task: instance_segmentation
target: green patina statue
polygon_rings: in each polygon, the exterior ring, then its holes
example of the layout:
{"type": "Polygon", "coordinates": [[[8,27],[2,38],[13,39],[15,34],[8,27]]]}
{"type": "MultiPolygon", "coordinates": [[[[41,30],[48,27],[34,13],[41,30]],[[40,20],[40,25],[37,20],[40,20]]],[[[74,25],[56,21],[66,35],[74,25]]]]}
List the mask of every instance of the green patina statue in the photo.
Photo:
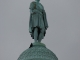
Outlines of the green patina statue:
{"type": "Polygon", "coordinates": [[[29,31],[31,35],[31,36],[34,40],[36,42],[41,42],[41,41],[44,37],[46,33],[47,27],[48,29],[48,24],[46,16],[46,13],[42,4],[39,2],[41,0],[36,0],[32,2],[31,2],[30,6],[29,10],[30,8],[30,16],[29,27],[29,31]]]}
{"type": "Polygon", "coordinates": [[[29,27],[29,31],[31,35],[31,36],[34,40],[35,42],[30,44],[29,48],[27,49],[23,52],[21,54],[17,60],[58,60],[58,59],[54,53],[50,50],[48,49],[44,43],[41,43],[41,41],[44,37],[46,33],[46,31],[48,27],[47,19],[46,18],[46,14],[44,8],[41,3],[38,2],[41,0],[36,0],[32,2],[31,1],[30,8],[30,16],[29,27]]]}

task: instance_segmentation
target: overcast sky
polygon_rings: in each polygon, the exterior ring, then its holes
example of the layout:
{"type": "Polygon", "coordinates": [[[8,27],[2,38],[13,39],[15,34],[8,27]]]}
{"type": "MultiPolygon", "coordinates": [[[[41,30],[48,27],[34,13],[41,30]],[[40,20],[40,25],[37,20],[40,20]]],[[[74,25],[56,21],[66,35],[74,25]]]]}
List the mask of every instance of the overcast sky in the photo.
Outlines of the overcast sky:
{"type": "MultiPolygon", "coordinates": [[[[48,24],[49,24],[49,28],[47,29],[47,33],[43,40],[42,39],[43,44],[44,42],[47,48],[48,48],[55,53],[59,60],[80,60],[80,0],[41,0],[41,2],[44,6],[47,16],[48,24]]],[[[17,59],[21,53],[29,47],[30,43],[34,41],[31,37],[29,33],[29,19],[30,13],[29,9],[30,3],[34,0],[0,0],[0,60],[17,60],[17,59]]]]}

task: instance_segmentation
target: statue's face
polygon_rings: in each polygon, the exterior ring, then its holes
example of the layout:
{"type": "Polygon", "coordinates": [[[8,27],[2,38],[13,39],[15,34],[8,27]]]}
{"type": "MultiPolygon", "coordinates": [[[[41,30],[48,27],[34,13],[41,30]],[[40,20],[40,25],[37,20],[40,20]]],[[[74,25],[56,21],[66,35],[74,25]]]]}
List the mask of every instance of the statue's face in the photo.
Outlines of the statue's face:
{"type": "Polygon", "coordinates": [[[38,2],[41,0],[34,0],[38,2]]]}

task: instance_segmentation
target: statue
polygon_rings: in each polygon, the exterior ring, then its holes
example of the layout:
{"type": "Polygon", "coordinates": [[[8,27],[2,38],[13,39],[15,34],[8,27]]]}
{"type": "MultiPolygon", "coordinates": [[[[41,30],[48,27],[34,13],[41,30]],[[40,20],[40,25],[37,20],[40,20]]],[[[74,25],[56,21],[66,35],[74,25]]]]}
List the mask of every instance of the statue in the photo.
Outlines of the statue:
{"type": "Polygon", "coordinates": [[[30,16],[29,27],[29,31],[31,35],[31,36],[34,40],[36,42],[41,42],[41,41],[44,37],[46,33],[46,31],[48,27],[47,18],[46,17],[46,13],[42,4],[39,2],[41,0],[36,0],[32,2],[31,2],[30,6],[29,10],[30,8],[30,16]]]}

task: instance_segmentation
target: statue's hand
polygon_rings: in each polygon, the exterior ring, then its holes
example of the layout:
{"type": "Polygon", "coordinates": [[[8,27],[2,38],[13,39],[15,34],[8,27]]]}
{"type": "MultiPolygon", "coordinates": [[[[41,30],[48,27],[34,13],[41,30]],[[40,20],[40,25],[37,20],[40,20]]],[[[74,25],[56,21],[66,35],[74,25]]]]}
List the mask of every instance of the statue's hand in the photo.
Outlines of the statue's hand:
{"type": "Polygon", "coordinates": [[[29,32],[32,33],[32,29],[30,28],[29,27],[29,32]]]}
{"type": "Polygon", "coordinates": [[[45,27],[46,31],[48,27],[45,27]]]}
{"type": "Polygon", "coordinates": [[[33,14],[33,12],[34,11],[30,10],[30,13],[33,14]]]}
{"type": "Polygon", "coordinates": [[[31,31],[28,32],[33,33],[31,31]]]}

